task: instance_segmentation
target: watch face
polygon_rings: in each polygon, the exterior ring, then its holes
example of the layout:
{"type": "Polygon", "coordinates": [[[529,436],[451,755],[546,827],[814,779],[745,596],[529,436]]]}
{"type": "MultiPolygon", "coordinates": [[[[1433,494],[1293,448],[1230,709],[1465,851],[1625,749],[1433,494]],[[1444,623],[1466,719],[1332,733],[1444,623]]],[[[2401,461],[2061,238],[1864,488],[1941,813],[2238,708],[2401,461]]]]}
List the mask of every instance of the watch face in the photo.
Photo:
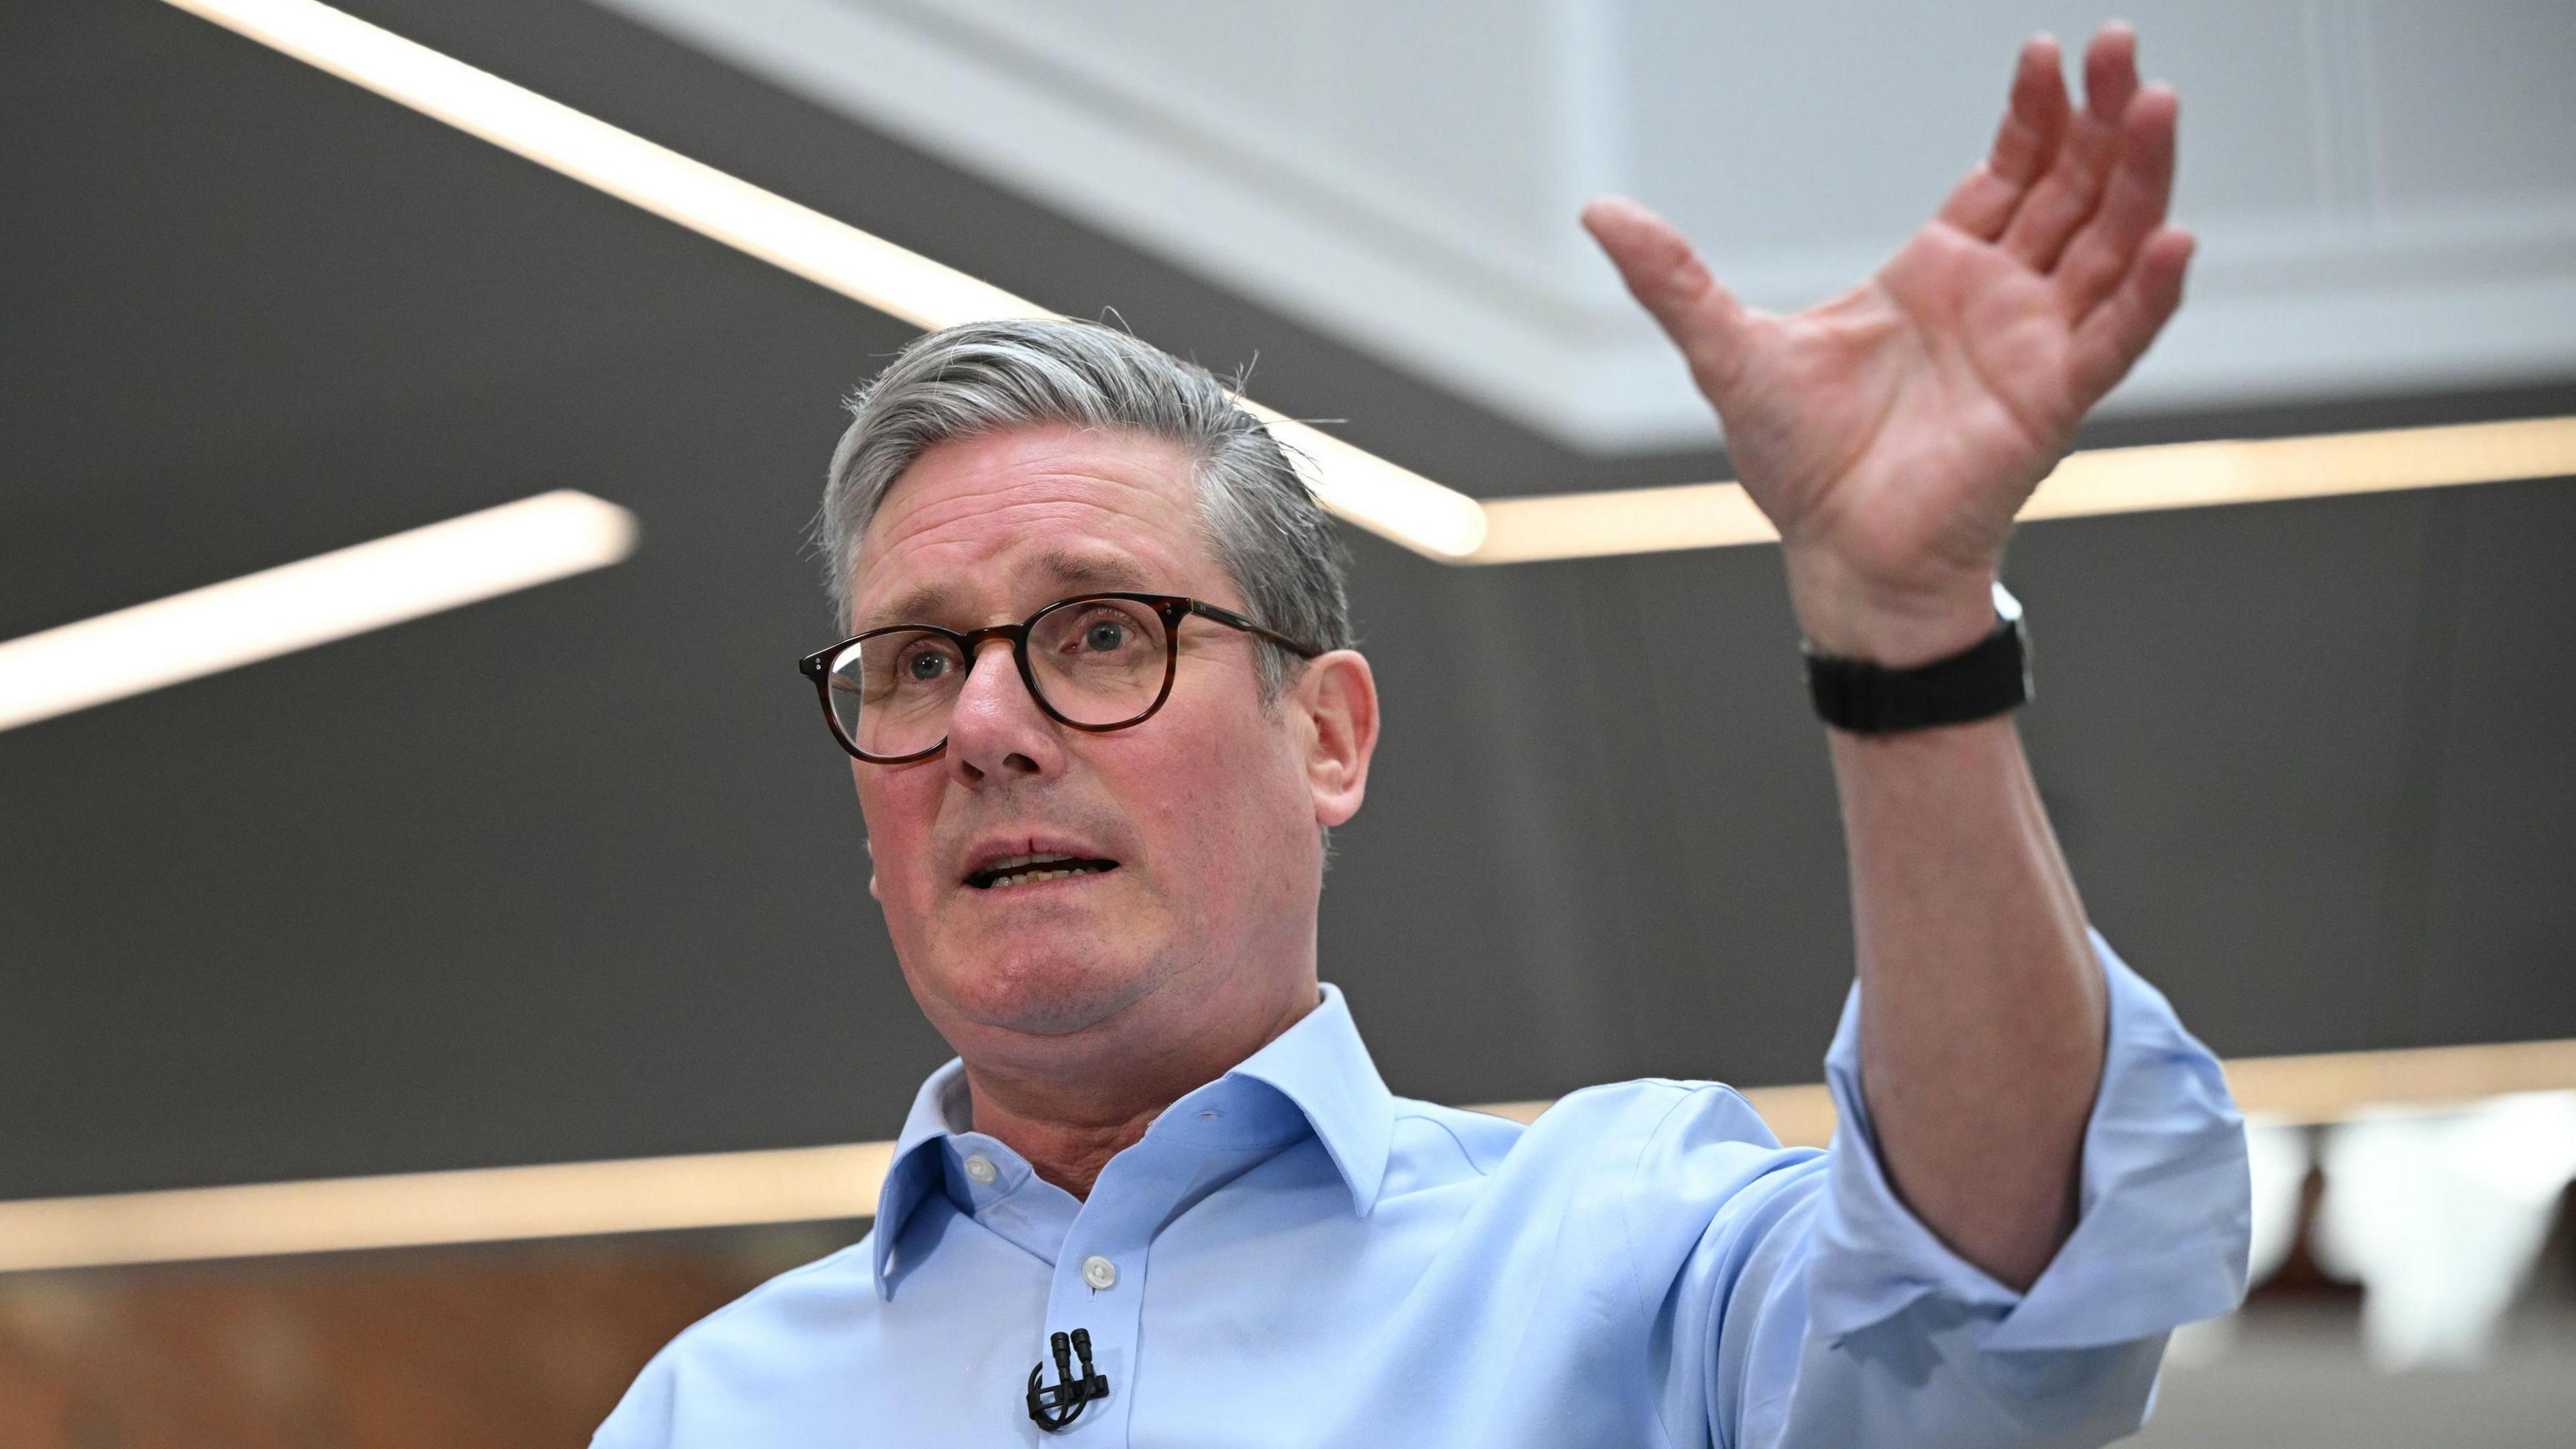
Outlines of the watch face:
{"type": "Polygon", "coordinates": [[[1992,587],[1994,605],[1998,615],[2006,621],[2018,621],[2022,616],[2022,606],[1998,579],[1992,587]]]}

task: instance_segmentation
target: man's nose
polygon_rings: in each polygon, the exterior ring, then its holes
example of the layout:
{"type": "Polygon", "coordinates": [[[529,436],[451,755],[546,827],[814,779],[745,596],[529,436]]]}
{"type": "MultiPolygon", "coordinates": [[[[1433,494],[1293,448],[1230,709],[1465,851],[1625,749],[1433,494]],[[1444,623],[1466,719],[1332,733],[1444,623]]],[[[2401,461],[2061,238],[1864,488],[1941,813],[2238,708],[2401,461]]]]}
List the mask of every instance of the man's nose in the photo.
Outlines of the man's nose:
{"type": "Polygon", "coordinates": [[[1056,723],[1041,710],[1018,672],[1009,641],[991,638],[980,645],[952,708],[945,758],[954,777],[961,783],[974,786],[996,777],[1007,780],[1052,774],[1061,764],[1060,737],[1056,723]]]}

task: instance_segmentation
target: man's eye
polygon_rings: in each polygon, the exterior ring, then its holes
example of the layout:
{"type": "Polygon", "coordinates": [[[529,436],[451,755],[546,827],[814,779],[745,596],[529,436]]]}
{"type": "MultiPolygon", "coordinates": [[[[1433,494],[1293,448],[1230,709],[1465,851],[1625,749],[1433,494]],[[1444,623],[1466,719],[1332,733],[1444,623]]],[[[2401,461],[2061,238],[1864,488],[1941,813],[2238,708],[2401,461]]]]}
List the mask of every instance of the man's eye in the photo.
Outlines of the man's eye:
{"type": "Polygon", "coordinates": [[[1098,652],[1114,652],[1125,645],[1128,638],[1128,629],[1120,622],[1104,620],[1091,624],[1083,635],[1085,647],[1098,652]]]}
{"type": "Polygon", "coordinates": [[[930,682],[938,679],[945,673],[947,661],[940,655],[933,653],[916,654],[908,663],[907,672],[912,680],[919,682],[930,682]]]}

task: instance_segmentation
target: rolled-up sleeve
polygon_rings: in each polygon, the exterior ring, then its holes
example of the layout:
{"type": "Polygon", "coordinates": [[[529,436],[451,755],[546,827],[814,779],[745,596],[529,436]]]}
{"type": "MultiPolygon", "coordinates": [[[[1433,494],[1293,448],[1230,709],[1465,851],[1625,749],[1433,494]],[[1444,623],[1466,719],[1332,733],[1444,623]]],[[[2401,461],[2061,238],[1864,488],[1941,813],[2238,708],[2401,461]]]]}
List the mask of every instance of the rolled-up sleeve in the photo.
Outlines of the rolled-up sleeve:
{"type": "Polygon", "coordinates": [[[2103,1078],[2084,1138],[2078,1224],[2031,1289],[2017,1294],[1950,1251],[1902,1204],[1888,1182],[1861,1088],[1857,988],[1848,1001],[1827,1060],[1828,1081],[1839,1117],[1809,1285],[1815,1330],[1836,1339],[1860,1332],[1930,1295],[1974,1311],[1983,1321],[1977,1344],[1992,1351],[2084,1348],[2142,1339],[2230,1310],[2241,1297],[2250,1218],[2250,1192],[2242,1123],[2215,1057],[2183,1028],[2163,995],[2128,968],[2096,933],[2093,939],[2108,985],[2109,1023],[2103,1078]]]}
{"type": "MultiPolygon", "coordinates": [[[[2030,1289],[2018,1293],[1952,1252],[1900,1200],[1887,1180],[1860,1086],[1857,990],[1847,1005],[1826,1064],[1840,1123],[1831,1151],[1767,1175],[1729,1196],[1677,1275],[1665,1305],[1668,1430],[1687,1401],[1706,1416],[1686,1436],[1726,1445],[2098,1445],[2132,1432],[2144,1421],[2167,1332],[2233,1308],[2243,1293],[2250,1206],[2243,1127],[2216,1059],[2181,1026],[2164,996],[2131,971],[2097,934],[2092,940],[2108,986],[2109,1024],[2104,1072],[2084,1140],[2077,1226],[2030,1289]]],[[[1668,1163],[1695,1155],[1684,1140],[1666,1140],[1668,1163]]]]}

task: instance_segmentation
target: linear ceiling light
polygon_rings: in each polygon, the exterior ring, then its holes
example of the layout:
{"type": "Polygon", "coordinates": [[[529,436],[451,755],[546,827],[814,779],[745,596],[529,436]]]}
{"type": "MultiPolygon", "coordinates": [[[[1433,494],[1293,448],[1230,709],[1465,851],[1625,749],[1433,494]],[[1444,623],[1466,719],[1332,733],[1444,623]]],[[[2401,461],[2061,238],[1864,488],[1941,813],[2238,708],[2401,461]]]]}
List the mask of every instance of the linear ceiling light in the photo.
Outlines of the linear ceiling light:
{"type": "MultiPolygon", "coordinates": [[[[928,330],[985,318],[1053,315],[1038,305],[313,0],[168,0],[175,5],[841,294],[928,330]]],[[[1302,461],[1318,501],[1337,516],[1442,562],[1522,562],[1766,542],[1777,536],[1733,482],[1480,502],[1256,404],[1257,412],[1302,461]]],[[[2072,455],[2042,487],[2021,516],[2044,518],[2576,474],[2575,423],[2561,421],[2105,450],[2072,455]]]]}
{"type": "Polygon", "coordinates": [[[204,1259],[840,1219],[870,1215],[893,1149],[888,1142],[821,1147],[376,1176],[0,1203],[0,1271],[204,1259]]]}
{"type": "MultiPolygon", "coordinates": [[[[90,1266],[862,1218],[872,1214],[893,1144],[876,1143],[424,1173],[0,1202],[0,1272],[90,1266]]],[[[2248,1116],[2286,1123],[2337,1121],[2377,1108],[2442,1106],[2512,1093],[2576,1088],[2576,1039],[2477,1046],[2246,1059],[2226,1064],[2230,1085],[2248,1116]]],[[[1824,1086],[1756,1088],[1745,1093],[1778,1137],[1792,1145],[1823,1146],[1834,1131],[1834,1109],[1824,1086]]],[[[1550,1104],[1526,1101],[1477,1109],[1528,1122],[1550,1104]]]]}
{"type": "MultiPolygon", "coordinates": [[[[313,0],[169,0],[172,4],[917,327],[935,329],[975,320],[1053,315],[1043,307],[313,0]]],[[[1484,519],[1475,500],[1267,409],[1255,409],[1309,466],[1308,482],[1324,506],[1342,518],[1436,559],[1455,560],[1471,554],[1483,539],[1484,519]]]]}
{"type": "Polygon", "coordinates": [[[628,511],[578,491],[564,489],[0,643],[0,730],[21,725],[617,563],[632,553],[637,525],[628,511]]]}
{"type": "MultiPolygon", "coordinates": [[[[2576,418],[2562,417],[2254,440],[2226,440],[2092,450],[2069,455],[2040,485],[2019,516],[2023,521],[2576,475],[2576,418]]],[[[1484,543],[1465,563],[1511,563],[1771,542],[1778,535],[1738,484],[1711,484],[1490,500],[1483,503],[1488,529],[1484,543]]]]}

